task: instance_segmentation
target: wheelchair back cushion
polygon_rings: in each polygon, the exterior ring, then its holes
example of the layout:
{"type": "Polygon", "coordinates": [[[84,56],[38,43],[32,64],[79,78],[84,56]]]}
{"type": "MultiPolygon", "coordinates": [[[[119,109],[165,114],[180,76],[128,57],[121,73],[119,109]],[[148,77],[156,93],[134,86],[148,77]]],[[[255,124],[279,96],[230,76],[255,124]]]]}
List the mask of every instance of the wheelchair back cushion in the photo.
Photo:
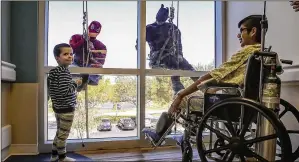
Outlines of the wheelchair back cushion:
{"type": "Polygon", "coordinates": [[[261,63],[260,60],[256,59],[254,55],[253,55],[249,57],[247,64],[247,68],[244,80],[244,97],[247,98],[257,101],[259,100],[259,92],[260,74],[260,67],[261,63]]]}

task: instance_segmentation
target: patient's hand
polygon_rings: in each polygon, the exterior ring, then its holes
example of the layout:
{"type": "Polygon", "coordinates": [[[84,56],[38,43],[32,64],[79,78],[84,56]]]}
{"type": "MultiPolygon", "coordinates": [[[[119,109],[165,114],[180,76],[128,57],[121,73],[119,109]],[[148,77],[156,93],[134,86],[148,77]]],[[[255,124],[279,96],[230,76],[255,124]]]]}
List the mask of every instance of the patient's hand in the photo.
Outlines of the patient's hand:
{"type": "Polygon", "coordinates": [[[298,12],[299,10],[299,1],[289,1],[291,2],[290,6],[291,5],[295,11],[296,12],[298,12]]]}
{"type": "Polygon", "coordinates": [[[172,103],[168,111],[169,114],[172,114],[180,111],[180,110],[179,106],[182,101],[182,97],[180,96],[176,96],[176,97],[172,103]]]}

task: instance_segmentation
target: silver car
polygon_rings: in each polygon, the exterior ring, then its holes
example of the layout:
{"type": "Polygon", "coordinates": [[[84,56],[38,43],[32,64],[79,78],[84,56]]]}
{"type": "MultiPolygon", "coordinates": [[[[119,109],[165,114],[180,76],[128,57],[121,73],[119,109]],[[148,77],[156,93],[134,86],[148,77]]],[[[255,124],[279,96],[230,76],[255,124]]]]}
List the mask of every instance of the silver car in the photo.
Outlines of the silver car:
{"type": "Polygon", "coordinates": [[[134,130],[135,128],[135,122],[130,118],[122,118],[118,121],[117,125],[119,129],[120,128],[122,130],[134,130]]]}

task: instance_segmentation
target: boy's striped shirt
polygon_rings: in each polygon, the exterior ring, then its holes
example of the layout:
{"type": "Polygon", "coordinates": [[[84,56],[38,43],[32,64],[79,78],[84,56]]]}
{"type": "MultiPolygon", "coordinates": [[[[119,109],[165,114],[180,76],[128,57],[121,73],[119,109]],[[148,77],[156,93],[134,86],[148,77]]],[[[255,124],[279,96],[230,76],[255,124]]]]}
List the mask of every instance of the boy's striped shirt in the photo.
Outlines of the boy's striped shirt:
{"type": "Polygon", "coordinates": [[[75,81],[73,81],[70,73],[67,67],[62,66],[58,66],[55,68],[50,70],[49,75],[47,80],[48,84],[49,95],[50,95],[52,101],[53,109],[55,113],[62,113],[73,112],[75,108],[77,95],[76,93],[77,85],[75,81]]]}

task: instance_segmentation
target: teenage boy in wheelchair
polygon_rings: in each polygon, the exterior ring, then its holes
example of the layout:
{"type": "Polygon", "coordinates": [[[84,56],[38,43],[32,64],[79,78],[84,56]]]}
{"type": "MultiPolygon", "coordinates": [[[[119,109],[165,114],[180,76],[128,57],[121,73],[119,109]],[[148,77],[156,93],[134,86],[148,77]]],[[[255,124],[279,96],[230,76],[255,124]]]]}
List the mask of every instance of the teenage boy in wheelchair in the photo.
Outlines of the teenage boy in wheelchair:
{"type": "MultiPolygon", "coordinates": [[[[217,68],[202,76],[196,81],[191,85],[185,89],[181,90],[175,97],[168,111],[161,114],[156,126],[156,130],[152,129],[145,128],[141,131],[151,140],[152,144],[157,145],[164,134],[171,129],[175,120],[173,116],[177,113],[186,111],[188,105],[191,111],[202,111],[203,107],[203,100],[192,100],[191,104],[187,105],[189,101],[187,100],[193,96],[203,96],[202,92],[197,90],[203,90],[206,84],[210,82],[224,83],[237,84],[242,86],[244,82],[245,73],[247,65],[246,63],[249,57],[256,52],[261,50],[261,25],[262,15],[251,15],[239,21],[238,26],[240,33],[236,36],[240,41],[241,49],[231,56],[230,60],[229,60],[217,68]]],[[[227,93],[237,93],[233,92],[227,91],[227,93]]]]}

